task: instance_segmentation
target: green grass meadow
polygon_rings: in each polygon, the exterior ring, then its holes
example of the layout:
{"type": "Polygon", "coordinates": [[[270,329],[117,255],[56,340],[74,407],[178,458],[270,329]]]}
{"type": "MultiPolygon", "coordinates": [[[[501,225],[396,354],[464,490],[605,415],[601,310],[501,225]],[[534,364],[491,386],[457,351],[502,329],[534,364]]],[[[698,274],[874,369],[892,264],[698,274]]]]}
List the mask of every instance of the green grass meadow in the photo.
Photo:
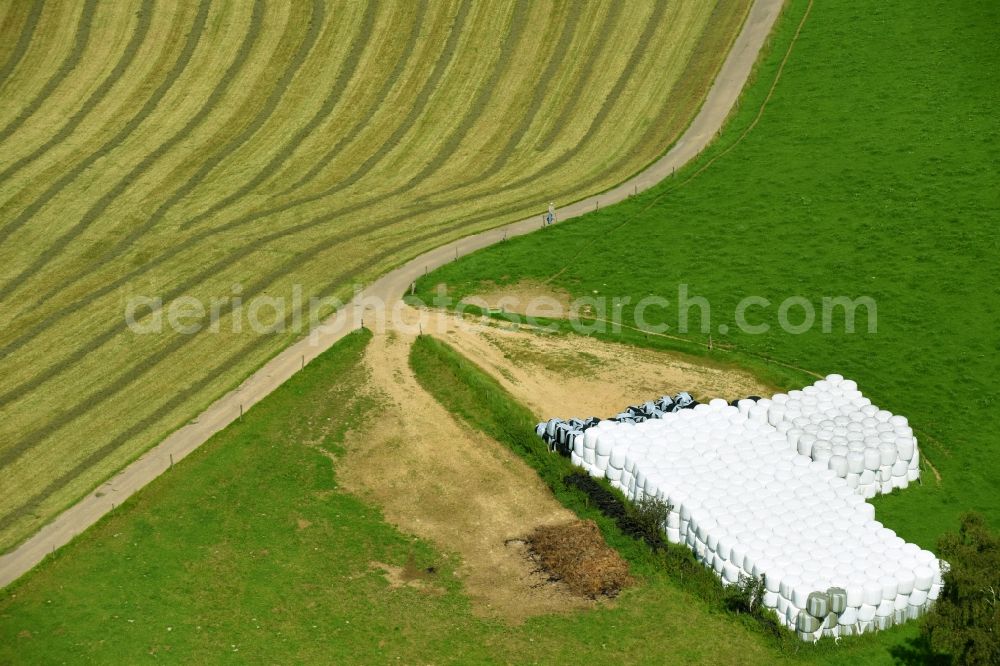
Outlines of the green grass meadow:
{"type": "MultiPolygon", "coordinates": [[[[910,417],[931,467],[924,465],[924,484],[875,500],[878,518],[906,539],[930,548],[965,509],[977,509],[1000,527],[997,394],[992,382],[999,373],[997,224],[1000,216],[1000,52],[995,46],[1000,4],[971,0],[867,3],[791,0],[739,108],[715,145],[672,179],[619,205],[487,249],[436,271],[417,283],[417,295],[428,300],[441,282],[460,298],[491,282],[546,281],[577,296],[676,297],[678,283],[711,302],[713,350],[705,350],[706,332],[662,340],[629,330],[605,338],[696,353],[710,363],[742,363],[773,383],[793,388],[810,378],[798,369],[851,376],[878,405],[910,417]],[[776,303],[800,295],[818,307],[822,296],[872,297],[878,304],[878,331],[789,334],[777,328],[776,303]],[[754,310],[753,322],[772,324],[767,335],[742,334],[731,323],[736,304],[747,295],[765,296],[775,307],[754,310]],[[761,117],[753,125],[807,9],[809,13],[761,117]]],[[[0,595],[0,663],[135,663],[144,661],[286,663],[885,663],[922,660],[915,622],[879,634],[809,645],[725,610],[720,584],[678,547],[661,556],[628,537],[561,480],[571,467],[532,435],[531,414],[470,361],[431,337],[418,337],[409,360],[422,385],[454,415],[522,455],[566,507],[599,523],[606,539],[626,557],[638,582],[611,604],[586,612],[536,617],[516,626],[475,613],[456,574],[456,555],[396,530],[373,508],[338,488],[336,473],[345,433],[381,409],[368,392],[361,358],[371,334],[364,331],[346,337],[247,413],[0,595]],[[390,587],[373,561],[420,571],[433,566],[424,588],[390,587]]],[[[660,309],[661,322],[677,325],[673,311],[660,309]]],[[[23,21],[38,12],[25,2],[23,21]]]]}
{"type": "Polygon", "coordinates": [[[567,460],[547,453],[532,433],[532,415],[468,360],[437,341],[423,336],[415,345],[410,360],[422,384],[459,417],[512,448],[535,468],[563,503],[583,517],[596,519],[609,542],[627,558],[637,582],[613,603],[593,610],[537,617],[517,626],[475,614],[455,574],[456,556],[398,531],[384,522],[378,511],[337,488],[336,471],[344,433],[364,419],[377,417],[379,406],[365,392],[366,373],[359,360],[371,334],[359,331],[330,349],[244,416],[4,592],[0,604],[0,663],[136,663],[151,660],[185,663],[563,663],[625,661],[636,663],[831,663],[845,658],[866,663],[891,663],[892,653],[915,635],[915,626],[897,628],[873,638],[805,645],[789,634],[776,638],[750,619],[725,611],[719,582],[679,547],[665,557],[627,536],[560,479],[571,470],[567,460]],[[373,561],[421,571],[433,567],[422,589],[391,587],[373,561]],[[473,399],[481,401],[482,410],[462,409],[473,399]]]}
{"type": "MultiPolygon", "coordinates": [[[[676,326],[678,284],[710,302],[712,344],[736,350],[713,354],[720,358],[772,359],[822,374],[838,372],[855,379],[876,404],[909,416],[926,457],[942,476],[940,485],[925,464],[922,485],[875,501],[880,519],[907,539],[931,548],[942,531],[956,528],[959,512],[975,508],[1000,526],[1000,470],[996,444],[1000,339],[995,324],[1000,303],[997,225],[1000,208],[1000,119],[1000,57],[995,38],[1000,9],[995,3],[947,2],[815,3],[758,123],[749,132],[809,3],[793,0],[772,40],[772,47],[721,138],[694,163],[660,185],[624,203],[485,250],[436,271],[418,283],[418,295],[429,299],[435,286],[445,282],[455,298],[475,292],[481,283],[508,284],[527,279],[567,290],[575,296],[667,296],[671,308],[647,311],[648,321],[676,326]],[[871,297],[877,304],[877,332],[868,333],[862,313],[856,333],[846,334],[836,312],[831,334],[819,330],[822,297],[871,297]],[[817,326],[799,335],[778,328],[777,304],[794,295],[808,299],[817,313],[817,326]],[[766,335],[742,334],[732,322],[737,303],[746,296],[765,296],[773,305],[750,310],[749,321],[772,326],[766,335]]],[[[683,337],[699,345],[709,336],[697,329],[683,337]]],[[[789,320],[800,323],[804,310],[794,308],[789,320]]],[[[694,308],[690,319],[697,327],[699,310],[694,308]]],[[[789,377],[787,388],[802,386],[789,377]]]]}

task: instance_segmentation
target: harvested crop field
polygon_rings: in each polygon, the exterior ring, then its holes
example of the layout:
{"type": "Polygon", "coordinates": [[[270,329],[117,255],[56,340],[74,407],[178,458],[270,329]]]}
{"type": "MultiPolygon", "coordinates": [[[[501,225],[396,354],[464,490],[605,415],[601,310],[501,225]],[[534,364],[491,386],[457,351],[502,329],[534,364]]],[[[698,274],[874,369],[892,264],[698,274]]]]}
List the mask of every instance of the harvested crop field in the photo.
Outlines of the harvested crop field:
{"type": "Polygon", "coordinates": [[[161,3],[145,0],[138,5],[10,3],[0,18],[0,370],[5,379],[0,396],[0,549],[7,549],[192,416],[301,334],[291,314],[293,298],[348,296],[352,282],[362,282],[448,239],[542,211],[549,200],[566,203],[619,182],[663,153],[693,117],[748,10],[749,0],[622,5],[618,3],[361,3],[161,3]],[[161,298],[165,310],[182,296],[219,306],[218,332],[132,334],[124,322],[125,305],[134,297],[161,298]],[[278,326],[269,336],[255,333],[234,299],[268,298],[260,320],[278,326]]]}

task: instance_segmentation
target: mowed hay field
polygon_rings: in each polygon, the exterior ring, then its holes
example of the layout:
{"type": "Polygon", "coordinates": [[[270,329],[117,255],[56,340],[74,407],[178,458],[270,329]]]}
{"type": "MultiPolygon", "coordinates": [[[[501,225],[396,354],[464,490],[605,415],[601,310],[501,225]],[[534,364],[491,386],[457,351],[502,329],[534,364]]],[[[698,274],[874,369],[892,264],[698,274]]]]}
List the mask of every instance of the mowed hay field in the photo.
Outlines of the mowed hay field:
{"type": "MultiPolygon", "coordinates": [[[[700,331],[702,309],[691,308],[688,340],[703,351],[711,334],[718,359],[770,359],[822,374],[836,372],[852,377],[876,404],[909,418],[921,443],[923,484],[875,500],[879,519],[908,540],[933,549],[941,532],[957,529],[959,513],[971,509],[983,512],[994,526],[1000,525],[997,443],[1000,360],[997,221],[1000,217],[1000,119],[1000,60],[995,31],[1000,15],[997,3],[885,1],[861,8],[852,3],[792,1],[773,39],[773,49],[719,140],[675,178],[623,203],[533,235],[518,238],[445,266],[418,283],[419,295],[430,297],[439,283],[447,283],[456,297],[526,281],[578,295],[631,297],[622,320],[642,297],[655,293],[670,300],[669,307],[651,307],[646,321],[678,328],[678,284],[710,303],[710,327],[700,331]],[[870,297],[877,304],[877,330],[868,331],[865,308],[859,308],[856,331],[847,333],[842,309],[835,310],[830,333],[822,330],[822,297],[870,297]],[[808,330],[781,329],[778,306],[788,297],[806,298],[817,314],[808,330]],[[765,297],[746,312],[749,324],[770,326],[763,335],[740,331],[734,322],[737,305],[745,296],[765,297]],[[770,97],[771,87],[801,20],[812,7],[770,97]]],[[[802,304],[790,310],[788,321],[798,327],[806,319],[802,304]]],[[[803,373],[792,389],[815,380],[803,373]]]]}
{"type": "Polygon", "coordinates": [[[56,3],[24,0],[0,6],[0,437],[0,550],[8,549],[232,387],[299,335],[290,313],[293,295],[346,298],[357,283],[449,239],[542,211],[550,200],[563,204],[618,183],[662,154],[693,117],[748,11],[750,0],[618,3],[408,2],[221,2],[56,3]],[[178,297],[225,300],[219,332],[135,334],[125,327],[125,304],[135,296],[161,297],[166,308],[178,297]],[[233,295],[248,303],[261,296],[284,300],[283,306],[263,307],[261,320],[288,325],[271,335],[256,335],[243,316],[233,323],[233,295]]]}

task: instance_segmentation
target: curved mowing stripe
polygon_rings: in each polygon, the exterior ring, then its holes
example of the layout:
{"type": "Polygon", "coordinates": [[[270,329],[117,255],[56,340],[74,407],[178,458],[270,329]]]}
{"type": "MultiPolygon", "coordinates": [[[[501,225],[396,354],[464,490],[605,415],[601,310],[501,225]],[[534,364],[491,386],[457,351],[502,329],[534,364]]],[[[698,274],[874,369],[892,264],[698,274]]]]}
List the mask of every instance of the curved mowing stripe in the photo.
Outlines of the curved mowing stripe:
{"type": "MultiPolygon", "coordinates": [[[[325,190],[290,201],[275,207],[248,214],[216,229],[218,231],[231,229],[335,194],[355,184],[371,171],[400,141],[416,122],[424,111],[431,96],[457,52],[457,43],[461,31],[453,27],[441,57],[436,63],[431,75],[423,86],[407,116],[388,139],[374,152],[350,176],[325,190]]],[[[526,14],[516,9],[511,29],[513,36],[505,40],[501,58],[491,74],[489,84],[480,88],[476,100],[468,109],[456,131],[452,133],[430,163],[405,185],[382,197],[387,198],[412,188],[413,183],[439,168],[453,154],[461,139],[485,108],[485,101],[492,92],[492,87],[502,72],[506,71],[511,61],[510,56],[526,25],[526,14]]],[[[468,4],[463,4],[455,21],[456,26],[463,25],[468,14],[468,4]]],[[[344,214],[337,210],[334,215],[344,214]]],[[[357,205],[348,208],[357,209],[357,205]]]]}
{"type": "MultiPolygon", "coordinates": [[[[85,458],[10,512],[0,517],[0,530],[5,530],[19,519],[30,514],[49,496],[68,484],[153,424],[164,414],[182,405],[191,394],[195,394],[207,387],[214,379],[252,352],[259,344],[259,338],[255,338],[209,370],[183,392],[177,392],[165,403],[110,441],[91,453],[85,458]]],[[[434,237],[438,232],[432,231],[403,242],[368,259],[361,264],[344,270],[329,281],[319,293],[330,291],[352,275],[372,267],[411,245],[434,237]]],[[[286,327],[292,314],[288,313],[284,320],[286,327]]]]}
{"type": "MultiPolygon", "coordinates": [[[[143,0],[143,5],[138,14],[138,22],[130,40],[114,68],[97,89],[92,92],[77,112],[47,141],[0,172],[0,181],[8,180],[21,169],[56,145],[63,142],[68,137],[118,81],[128,66],[132,63],[150,28],[154,0],[143,0]]],[[[0,244],[25,220],[16,220],[0,229],[0,244]]]]}
{"type": "Polygon", "coordinates": [[[135,228],[109,251],[108,256],[114,256],[152,228],[166,215],[169,210],[191,192],[195,187],[203,182],[208,174],[221,162],[249,140],[271,116],[294,77],[311,51],[318,37],[325,18],[325,3],[321,0],[313,0],[308,31],[263,105],[250,124],[205,162],[201,166],[183,185],[175,190],[154,212],[145,223],[135,228]]]}
{"type": "MultiPolygon", "coordinates": [[[[167,261],[181,252],[208,238],[229,228],[225,226],[204,231],[180,243],[174,245],[166,252],[139,267],[103,286],[67,307],[48,316],[30,328],[13,341],[0,348],[0,357],[4,357],[21,348],[48,327],[92,303],[96,300],[167,261]]],[[[419,33],[427,7],[427,2],[420,2],[418,13],[403,53],[412,53],[417,43],[419,33]]],[[[400,58],[393,71],[383,84],[378,94],[373,98],[377,101],[384,99],[406,65],[406,58],[400,58]]],[[[44,302],[61,291],[66,289],[94,271],[88,271],[77,275],[51,289],[38,300],[44,302]]],[[[353,138],[364,126],[364,120],[358,122],[345,139],[353,138]]],[[[0,395],[0,407],[8,402],[0,395]]],[[[334,148],[338,149],[348,141],[344,140],[334,148]]]]}
{"type": "MultiPolygon", "coordinates": [[[[50,326],[89,305],[99,298],[111,292],[132,280],[164,263],[181,252],[229,227],[206,230],[182,242],[172,246],[169,250],[141,266],[99,288],[82,299],[71,304],[62,310],[55,312],[36,324],[12,341],[0,348],[0,359],[18,350],[50,326]]],[[[420,2],[418,13],[403,53],[412,53],[417,43],[427,6],[427,2],[420,2]]],[[[391,74],[385,80],[375,100],[383,100],[406,66],[406,58],[400,58],[391,74]]],[[[43,302],[87,276],[94,271],[88,271],[53,288],[38,300],[43,302]]],[[[16,392],[10,391],[6,394],[0,395],[0,407],[8,403],[7,396],[16,392]]],[[[364,124],[364,119],[355,125],[349,134],[358,132],[364,124]]]]}
{"type": "MultiPolygon", "coordinates": [[[[383,252],[363,265],[370,266],[417,242],[437,236],[443,232],[438,229],[408,240],[403,244],[397,245],[394,250],[383,252]]],[[[113,451],[114,447],[108,449],[109,445],[105,445],[101,450],[90,455],[85,462],[77,466],[74,476],[65,475],[59,480],[63,483],[70,481],[88,466],[101,459],[113,451]]],[[[156,415],[151,415],[138,425],[130,427],[127,434],[118,438],[123,443],[129,438],[142,431],[142,429],[155,422],[156,415]]],[[[467,226],[467,219],[455,225],[448,228],[453,229],[467,226]]],[[[39,498],[44,499],[39,493],[28,502],[37,504],[39,498]]],[[[348,273],[337,277],[331,284],[342,281],[348,273]]],[[[48,487],[54,489],[58,488],[61,484],[57,481],[48,487]]],[[[5,516],[3,520],[4,526],[11,523],[5,516]]],[[[199,388],[207,385],[207,383],[198,383],[199,388]]],[[[24,507],[19,507],[18,512],[22,514],[24,507]]],[[[179,404],[171,400],[171,404],[175,407],[179,404]]],[[[351,272],[356,272],[359,268],[354,268],[351,272]]],[[[174,399],[180,399],[180,396],[174,396],[174,399]]],[[[247,349],[252,348],[248,344],[247,349]]],[[[224,367],[220,364],[219,368],[224,367]]]]}
{"type": "MultiPolygon", "coordinates": [[[[308,172],[289,187],[281,192],[281,195],[289,194],[314,178],[319,171],[336,157],[346,145],[353,141],[367,124],[374,111],[369,109],[336,144],[319,158],[315,160],[314,166],[310,168],[308,172]]],[[[406,66],[408,59],[401,56],[397,61],[391,73],[383,80],[381,88],[373,98],[375,106],[380,105],[397,82],[406,66]]],[[[424,0],[418,4],[418,13],[412,24],[410,34],[406,48],[401,52],[405,55],[413,53],[416,46],[423,20],[427,10],[427,2],[424,0]]],[[[467,11],[463,6],[456,17],[455,24],[459,24],[460,17],[463,23],[467,11]]]]}
{"type": "Polygon", "coordinates": [[[97,0],[87,0],[82,10],[73,48],[66,56],[55,72],[26,107],[0,131],[0,143],[6,141],[42,104],[62,82],[77,66],[90,40],[90,34],[97,0]]]}
{"type": "MultiPolygon", "coordinates": [[[[67,185],[109,151],[113,149],[138,127],[154,110],[169,89],[181,75],[197,45],[204,28],[211,2],[207,0],[203,0],[200,4],[195,23],[188,35],[183,49],[167,76],[150,96],[140,110],[117,134],[84,160],[68,171],[45,191],[42,196],[25,209],[14,221],[0,232],[0,242],[6,239],[12,231],[21,226],[53,198],[67,185]]],[[[39,270],[44,264],[45,252],[43,255],[0,288],[0,295],[7,295],[29,275],[39,270]]],[[[78,225],[62,236],[57,244],[65,239],[67,235],[76,232],[78,225]]]]}
{"type": "MultiPolygon", "coordinates": [[[[521,210],[537,197],[530,195],[510,203],[500,210],[493,209],[467,219],[468,224],[473,224],[515,213],[521,210]]],[[[573,196],[582,191],[588,191],[602,182],[605,178],[604,174],[598,174],[587,180],[575,184],[569,189],[554,193],[553,198],[558,199],[573,196]]],[[[639,145],[645,142],[652,141],[659,123],[654,121],[647,128],[639,145]]],[[[631,159],[628,154],[619,158],[607,171],[616,172],[631,159]]],[[[670,99],[677,99],[676,90],[684,87],[683,78],[677,80],[665,98],[670,99]]],[[[705,33],[700,38],[692,52],[692,57],[698,52],[698,48],[706,46],[712,39],[705,33]]],[[[722,65],[721,61],[707,81],[712,81],[722,65]]],[[[505,187],[502,191],[509,189],[505,187]]]]}
{"type": "MultiPolygon", "coordinates": [[[[127,385],[136,379],[135,369],[143,364],[148,364],[137,376],[142,376],[156,365],[150,359],[143,359],[135,366],[123,372],[114,384],[104,386],[79,402],[72,408],[61,413],[58,418],[52,419],[44,426],[26,435],[0,454],[0,467],[6,466],[41,442],[44,437],[68,425],[73,419],[109,398],[120,389],[118,385],[127,385]]],[[[64,360],[0,396],[0,404],[5,404],[37,387],[69,366],[64,360]]],[[[438,59],[432,75],[424,85],[418,98],[426,102],[452,59],[438,59]]],[[[278,276],[288,270],[295,263],[286,263],[244,290],[248,298],[262,290],[278,276]]],[[[113,326],[72,355],[74,363],[95,348],[94,343],[108,340],[120,331],[119,326],[113,326]]],[[[178,339],[158,354],[156,358],[163,358],[189,342],[193,337],[187,336],[178,339]]],[[[397,129],[397,133],[402,134],[423,110],[423,105],[414,105],[405,123],[397,129]]],[[[453,28],[449,36],[450,54],[454,55],[454,44],[461,31],[453,28]]],[[[215,265],[202,272],[196,284],[219,271],[215,265]]],[[[327,243],[338,243],[354,235],[346,233],[327,239],[327,243]]],[[[220,316],[227,315],[232,306],[231,302],[221,307],[220,316]]],[[[259,244],[241,249],[246,254],[255,251],[259,244]]],[[[286,229],[271,236],[280,237],[288,235],[286,229]]],[[[509,65],[509,60],[499,62],[499,69],[509,65]]],[[[233,257],[227,257],[224,261],[228,266],[233,257]]],[[[398,138],[389,144],[395,145],[398,138]]]]}
{"type": "MultiPolygon", "coordinates": [[[[402,123],[397,126],[392,133],[350,176],[331,187],[318,193],[302,197],[263,211],[248,214],[233,223],[229,223],[220,228],[232,228],[241,224],[289,210],[297,206],[318,200],[346,189],[368,174],[400,141],[411,129],[424,111],[432,94],[457,53],[457,46],[472,3],[462,3],[441,55],[435,63],[433,70],[417,95],[402,123]]],[[[317,163],[324,167],[326,163],[317,163]]]]}
{"type": "MultiPolygon", "coordinates": [[[[5,83],[10,75],[23,58],[32,39],[35,30],[44,4],[43,0],[35,0],[27,17],[24,25],[19,35],[18,41],[5,63],[0,69],[0,88],[5,83]]],[[[1,176],[0,180],[4,180],[1,176]]]]}
{"type": "Polygon", "coordinates": [[[513,56],[524,35],[530,8],[524,3],[517,3],[515,7],[508,33],[504,40],[498,60],[489,77],[480,87],[458,126],[454,129],[433,158],[400,189],[411,189],[415,183],[421,182],[431,174],[436,172],[454,153],[471,128],[487,108],[489,99],[494,95],[496,84],[509,69],[513,61],[513,56]]]}
{"type": "MultiPolygon", "coordinates": [[[[584,134],[585,137],[592,137],[604,123],[645,55],[652,37],[660,26],[665,12],[668,6],[668,2],[656,2],[653,14],[647,21],[645,28],[632,51],[626,64],[607,97],[584,134]]],[[[509,191],[535,181],[543,173],[552,169],[554,165],[566,163],[580,153],[590,142],[586,139],[576,143],[570,148],[538,169],[499,189],[497,193],[509,191]]],[[[554,125],[550,132],[557,131],[561,126],[561,122],[554,125]]],[[[547,146],[546,140],[542,139],[543,145],[547,146]]]]}
{"type": "MultiPolygon", "coordinates": [[[[299,263],[303,255],[307,256],[321,250],[320,248],[312,248],[311,250],[300,254],[300,256],[293,258],[292,263],[299,263]]],[[[468,220],[463,220],[460,223],[449,228],[450,231],[468,225],[468,220]]],[[[425,238],[434,236],[442,233],[442,229],[436,229],[424,235],[425,238]]],[[[329,239],[328,243],[321,244],[327,248],[343,239],[342,238],[329,239]]],[[[406,245],[400,246],[392,251],[394,252],[404,248],[415,241],[412,239],[407,241],[406,245]]],[[[285,272],[286,268],[282,267],[272,274],[278,276],[285,272]]],[[[281,232],[280,235],[286,235],[287,232],[281,232]]],[[[348,237],[355,235],[353,234],[347,234],[348,237]]],[[[496,216],[495,212],[489,216],[496,216]]],[[[393,223],[399,219],[387,223],[393,223]]],[[[389,256],[383,254],[382,256],[389,256]]],[[[131,378],[134,380],[134,376],[131,378]]]]}
{"type": "MultiPolygon", "coordinates": [[[[0,460],[0,466],[5,466],[17,458],[30,447],[30,441],[37,441],[57,431],[82,414],[124,390],[186,344],[191,338],[179,338],[152,358],[142,361],[119,378],[113,385],[104,387],[85,399],[74,408],[59,415],[59,426],[46,425],[21,441],[15,450],[6,451],[0,460]]],[[[84,469],[96,462],[154,421],[165,409],[161,408],[94,454],[40,494],[19,510],[22,514],[84,469]]],[[[444,229],[433,229],[420,236],[408,239],[366,261],[361,267],[354,267],[330,281],[319,293],[331,291],[341,284],[342,280],[357,272],[420,242],[469,225],[469,219],[464,219],[444,229]]],[[[328,239],[320,245],[293,257],[244,291],[244,297],[249,298],[263,290],[304,258],[331,248],[338,243],[357,235],[356,231],[350,231],[328,239]]],[[[219,365],[218,372],[230,366],[259,344],[259,340],[255,340],[219,365]]],[[[221,270],[218,264],[206,269],[189,282],[196,284],[221,270]]],[[[190,285],[183,285],[164,298],[165,303],[186,292],[190,285]]],[[[401,215],[378,226],[378,228],[407,219],[410,215],[401,215]]],[[[199,390],[215,377],[217,371],[213,370],[199,384],[199,390]]],[[[287,234],[287,230],[260,240],[264,243],[287,234]]],[[[240,250],[239,254],[246,256],[257,249],[257,245],[240,250]]],[[[228,314],[232,307],[227,303],[220,312],[220,317],[228,314]]],[[[119,332],[115,330],[102,337],[101,344],[119,332]]],[[[12,516],[0,521],[0,528],[17,517],[12,516]]],[[[234,257],[227,257],[222,263],[229,266],[234,257]]],[[[497,216],[496,211],[486,214],[485,219],[497,216]]],[[[521,203],[508,207],[514,210],[521,208],[521,203]]],[[[182,400],[182,396],[175,396],[172,402],[182,400]]],[[[376,228],[369,228],[368,233],[374,232],[376,228]]]]}
{"type": "Polygon", "coordinates": [[[247,195],[279,169],[306,138],[329,116],[340,101],[349,82],[357,72],[359,62],[367,46],[374,43],[370,41],[379,7],[377,2],[371,1],[366,4],[366,10],[347,57],[341,65],[334,84],[323,103],[310,120],[295,133],[257,174],[254,178],[205,211],[182,224],[182,230],[189,227],[247,195]]]}
{"type": "MultiPolygon", "coordinates": [[[[654,15],[650,17],[642,34],[613,88],[591,123],[584,136],[591,137],[605,121],[618,97],[629,81],[646,51],[646,47],[662,20],[662,13],[667,9],[667,3],[657,3],[654,15]]],[[[552,161],[516,181],[495,191],[501,193],[535,182],[539,176],[557,165],[575,157],[583,148],[590,144],[586,141],[581,141],[552,161]]],[[[467,218],[466,223],[473,224],[511,214],[521,210],[532,201],[538,199],[537,194],[533,194],[510,203],[500,210],[492,209],[481,214],[467,218]]],[[[601,174],[581,183],[575,183],[572,188],[552,193],[548,198],[557,199],[583,191],[601,182],[605,177],[601,174]]],[[[615,163],[615,169],[627,162],[630,157],[626,155],[615,163]]],[[[464,200],[450,200],[443,205],[451,205],[464,200]]],[[[644,136],[644,140],[651,132],[654,122],[644,136]]],[[[459,188],[454,187],[443,191],[442,194],[459,188]]],[[[476,198],[481,195],[472,195],[463,199],[476,198]]],[[[415,210],[417,214],[427,212],[423,210],[415,210]]],[[[559,128],[559,122],[554,127],[559,128]]]]}
{"type": "MultiPolygon", "coordinates": [[[[564,61],[576,36],[581,12],[570,10],[568,20],[564,22],[561,32],[543,73],[539,79],[527,111],[515,131],[510,133],[506,143],[486,171],[476,175],[476,180],[483,181],[496,174],[508,160],[542,108],[543,101],[548,93],[548,82],[552,80],[560,66],[564,61]]],[[[443,194],[462,188],[461,183],[436,193],[443,194]]],[[[616,22],[616,16],[610,16],[605,19],[609,25],[616,22]]],[[[612,7],[613,11],[621,7],[622,3],[615,3],[612,7]]],[[[591,67],[584,67],[585,71],[590,71],[591,67]]],[[[591,53],[591,58],[596,57],[596,53],[591,53]]]]}
{"type": "MultiPolygon", "coordinates": [[[[243,223],[246,219],[239,219],[222,226],[205,230],[172,247],[165,253],[109,283],[67,308],[50,315],[33,326],[15,340],[0,349],[0,356],[5,356],[19,349],[50,326],[162,264],[186,250],[215,235],[236,227],[243,223]]],[[[36,388],[75,363],[113,337],[120,328],[113,326],[94,338],[66,359],[30,379],[0,395],[0,408],[21,395],[36,388]]],[[[367,203],[358,203],[311,220],[272,233],[256,240],[255,247],[283,238],[328,222],[337,217],[362,209],[367,203]]],[[[204,271],[201,276],[209,277],[249,254],[253,248],[244,247],[233,252],[204,271]]],[[[187,280],[163,298],[167,303],[199,283],[202,277],[187,280]]],[[[396,217],[371,226],[366,231],[377,231],[400,221],[406,217],[396,217]]],[[[446,207],[462,200],[455,200],[434,206],[422,212],[430,212],[446,207]]],[[[355,232],[333,236],[336,243],[351,238],[355,232]]],[[[530,121],[527,117],[515,133],[524,133],[530,121]]],[[[615,21],[605,21],[602,35],[610,30],[615,21]]],[[[279,212],[283,209],[265,211],[255,218],[279,212]]],[[[412,36],[415,41],[417,33],[415,29],[412,36]]],[[[541,83],[544,88],[547,81],[543,79],[541,83]]],[[[381,99],[385,95],[379,95],[375,99],[381,99]]],[[[456,25],[462,24],[456,18],[456,25]]]]}
{"type": "MultiPolygon", "coordinates": [[[[558,136],[562,129],[570,123],[570,119],[574,116],[578,103],[583,97],[575,96],[570,98],[570,102],[562,107],[556,120],[538,141],[537,149],[542,152],[547,151],[551,144],[558,136]]],[[[588,83],[594,73],[594,68],[588,68],[582,72],[581,81],[575,86],[582,90],[588,89],[588,83]]],[[[622,3],[615,3],[612,8],[613,16],[608,19],[617,21],[622,8],[622,3]]],[[[661,1],[656,3],[656,9],[662,12],[665,8],[665,3],[661,1]]],[[[623,70],[623,74],[631,74],[631,71],[627,65],[623,70]]],[[[642,42],[642,38],[636,43],[638,47],[642,42]]],[[[629,65],[633,64],[630,57],[629,65]]]]}
{"type": "MultiPolygon", "coordinates": [[[[250,213],[217,228],[216,231],[221,232],[273,215],[287,211],[295,207],[335,194],[352,185],[369,172],[389,151],[402,136],[422,109],[415,106],[411,111],[411,116],[380,149],[370,156],[350,177],[323,191],[293,200],[271,208],[256,212],[250,213]]],[[[457,133],[452,135],[445,151],[439,151],[428,166],[421,171],[421,178],[425,177],[445,163],[457,147],[461,137],[457,133]]],[[[328,222],[338,216],[356,211],[369,203],[352,205],[332,212],[310,222],[291,228],[297,231],[328,222]]],[[[476,103],[472,107],[477,113],[481,113],[484,102],[480,99],[487,99],[492,87],[484,86],[479,92],[476,103]]],[[[418,179],[414,178],[404,185],[382,196],[385,199],[405,192],[411,189],[418,179]]],[[[467,115],[463,118],[461,131],[464,134],[476,119],[467,115]]],[[[616,2],[613,6],[614,17],[605,23],[606,26],[613,25],[622,5],[616,2]]],[[[509,51],[506,51],[501,63],[504,68],[509,64],[509,51]]],[[[505,49],[512,48],[513,42],[509,40],[505,42],[505,49]]],[[[445,52],[451,52],[455,48],[450,43],[445,52]]],[[[522,123],[521,135],[527,130],[527,126],[522,123]]],[[[498,70],[494,70],[494,82],[499,75],[498,70]]],[[[322,161],[317,163],[318,168],[324,165],[322,161]]],[[[519,31],[522,27],[513,26],[519,31]]]]}
{"type": "MultiPolygon", "coordinates": [[[[0,302],[21,286],[25,280],[39,271],[98,218],[116,198],[130,186],[136,178],[140,176],[177,144],[186,138],[198,126],[202,124],[229,89],[230,85],[244,64],[263,26],[264,1],[254,2],[250,26],[235,57],[201,108],[188,121],[184,126],[147,156],[98,199],[84,214],[81,219],[41,253],[36,260],[8,283],[6,294],[0,294],[0,302]]],[[[86,271],[69,282],[59,285],[40,299],[44,302],[45,298],[90,273],[86,271]]]]}

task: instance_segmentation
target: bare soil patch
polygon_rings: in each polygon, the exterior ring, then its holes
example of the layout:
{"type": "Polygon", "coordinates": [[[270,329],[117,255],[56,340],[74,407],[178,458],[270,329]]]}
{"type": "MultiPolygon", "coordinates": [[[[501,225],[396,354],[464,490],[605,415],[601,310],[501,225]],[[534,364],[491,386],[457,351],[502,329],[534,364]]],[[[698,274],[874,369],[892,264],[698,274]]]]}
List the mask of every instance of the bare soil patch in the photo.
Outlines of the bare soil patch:
{"type": "Polygon", "coordinates": [[[416,566],[411,556],[404,567],[397,566],[376,561],[370,562],[371,568],[381,570],[385,579],[393,589],[405,588],[407,587],[420,590],[434,594],[444,594],[445,590],[441,586],[435,585],[436,573],[432,568],[422,569],[416,566]]]}
{"type": "MultiPolygon", "coordinates": [[[[529,316],[566,318],[571,311],[573,299],[570,293],[558,288],[528,280],[523,280],[507,286],[487,286],[486,290],[462,299],[466,303],[487,309],[497,310],[529,316]]],[[[588,311],[582,310],[580,314],[589,315],[588,311]]]]}
{"type": "Polygon", "coordinates": [[[462,319],[447,313],[411,310],[409,317],[423,316],[426,322],[424,329],[442,338],[484,369],[541,419],[614,415],[627,406],[684,390],[703,401],[717,397],[732,399],[755,395],[769,395],[778,391],[748,372],[735,368],[702,364],[696,357],[635,347],[577,335],[552,335],[523,326],[516,327],[473,317],[462,319]]]}
{"type": "MultiPolygon", "coordinates": [[[[407,357],[416,332],[420,330],[441,337],[492,375],[517,398],[542,417],[580,415],[611,415],[629,404],[681,390],[690,390],[698,397],[739,396],[771,390],[745,372],[701,366],[678,355],[649,351],[578,336],[558,336],[438,311],[407,308],[400,323],[385,330],[378,326],[365,354],[370,390],[383,405],[377,419],[362,425],[346,437],[344,457],[337,462],[338,478],[345,489],[380,505],[387,519],[408,533],[433,541],[440,550],[460,558],[456,570],[477,612],[516,623],[535,615],[593,607],[594,599],[612,596],[627,583],[627,567],[614,550],[608,548],[594,526],[582,523],[557,502],[532,469],[501,444],[458,421],[417,383],[407,357]]],[[[426,580],[404,568],[372,563],[384,571],[391,585],[417,587],[426,580]]]]}
{"type": "Polygon", "coordinates": [[[549,585],[523,551],[506,543],[542,525],[564,523],[574,516],[556,501],[532,469],[501,444],[455,421],[415,380],[407,359],[412,338],[399,333],[390,336],[377,334],[370,343],[365,358],[371,389],[380,395],[385,408],[379,419],[350,434],[345,443],[346,455],[338,464],[338,479],[347,490],[373,501],[382,508],[386,518],[404,531],[432,541],[443,551],[460,557],[457,572],[478,613],[517,622],[534,615],[591,607],[593,602],[572,595],[564,585],[549,585]]]}

